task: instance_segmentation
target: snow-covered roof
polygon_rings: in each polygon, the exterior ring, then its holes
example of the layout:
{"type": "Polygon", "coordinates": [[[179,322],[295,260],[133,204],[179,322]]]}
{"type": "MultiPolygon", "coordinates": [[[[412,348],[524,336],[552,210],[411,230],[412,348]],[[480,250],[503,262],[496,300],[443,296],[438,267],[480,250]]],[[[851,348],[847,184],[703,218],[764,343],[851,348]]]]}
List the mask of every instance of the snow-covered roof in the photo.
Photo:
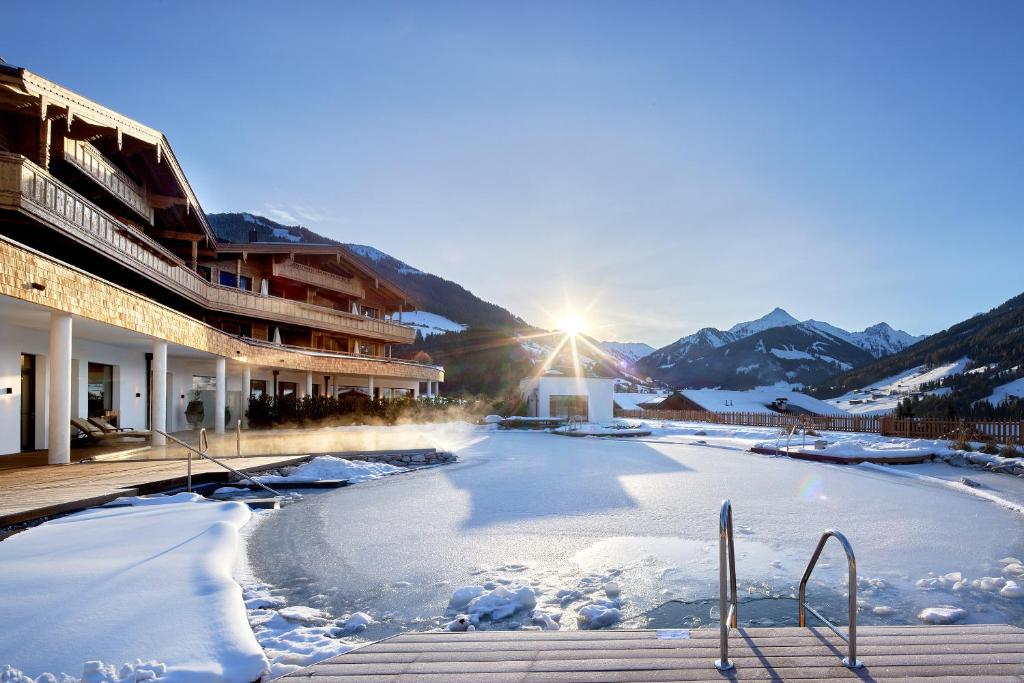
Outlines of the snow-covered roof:
{"type": "Polygon", "coordinates": [[[685,397],[707,410],[714,412],[742,412],[765,413],[773,412],[767,405],[781,398],[785,399],[789,404],[815,414],[846,414],[844,410],[808,395],[785,388],[770,386],[741,391],[710,389],[689,389],[679,392],[685,397]]]}
{"type": "Polygon", "coordinates": [[[626,392],[617,392],[613,394],[613,400],[618,407],[623,410],[640,410],[640,403],[649,402],[660,398],[664,398],[664,394],[626,392]]]}

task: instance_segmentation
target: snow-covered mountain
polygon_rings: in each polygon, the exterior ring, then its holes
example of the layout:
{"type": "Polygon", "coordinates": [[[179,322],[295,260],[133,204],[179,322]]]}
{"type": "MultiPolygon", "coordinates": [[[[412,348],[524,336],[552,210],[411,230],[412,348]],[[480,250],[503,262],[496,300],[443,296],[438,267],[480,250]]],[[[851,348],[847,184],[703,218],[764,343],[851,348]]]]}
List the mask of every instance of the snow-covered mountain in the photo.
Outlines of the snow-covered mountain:
{"type": "Polygon", "coordinates": [[[631,342],[601,341],[597,343],[600,348],[614,357],[633,363],[647,356],[655,351],[654,347],[642,342],[631,342]]]}
{"type": "Polygon", "coordinates": [[[732,327],[727,331],[737,339],[746,337],[771,328],[797,325],[800,321],[781,308],[777,307],[769,313],[753,321],[741,322],[732,327]]]}
{"type": "Polygon", "coordinates": [[[811,319],[805,322],[824,332],[841,338],[871,353],[876,359],[899,352],[924,338],[912,335],[904,331],[895,329],[887,323],[883,322],[871,326],[860,332],[848,332],[827,323],[811,319]]]}
{"type": "Polygon", "coordinates": [[[902,350],[919,339],[882,322],[859,332],[850,332],[824,322],[814,320],[800,321],[781,308],[776,308],[756,320],[738,323],[725,331],[714,328],[704,328],[648,355],[639,362],[639,368],[652,376],[673,386],[739,388],[779,382],[798,384],[815,383],[864,364],[876,358],[902,350]]]}
{"type": "Polygon", "coordinates": [[[423,337],[450,332],[460,332],[465,330],[466,326],[434,313],[423,311],[416,311],[412,312],[403,312],[402,317],[402,323],[416,328],[423,337]]]}

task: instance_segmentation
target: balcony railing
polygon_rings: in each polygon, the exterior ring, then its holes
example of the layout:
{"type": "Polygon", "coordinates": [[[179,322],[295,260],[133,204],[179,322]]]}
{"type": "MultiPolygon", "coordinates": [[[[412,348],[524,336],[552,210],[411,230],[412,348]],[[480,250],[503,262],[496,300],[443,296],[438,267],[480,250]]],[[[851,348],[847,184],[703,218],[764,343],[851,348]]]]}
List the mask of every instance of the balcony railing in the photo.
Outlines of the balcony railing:
{"type": "Polygon", "coordinates": [[[280,262],[273,262],[272,273],[275,276],[285,277],[317,287],[347,294],[357,298],[365,297],[365,291],[360,282],[355,279],[335,274],[288,259],[280,262]]]}
{"type": "Polygon", "coordinates": [[[22,156],[0,152],[0,206],[18,209],[50,224],[81,243],[204,307],[239,315],[295,324],[388,342],[411,343],[415,338],[415,330],[392,322],[372,319],[303,302],[263,295],[210,283],[189,268],[176,256],[150,237],[111,216],[22,156]]]}
{"type": "Polygon", "coordinates": [[[64,138],[63,156],[66,161],[107,189],[124,204],[152,225],[153,221],[153,209],[149,203],[145,189],[130,178],[120,169],[107,159],[92,145],[85,141],[64,138]]]}

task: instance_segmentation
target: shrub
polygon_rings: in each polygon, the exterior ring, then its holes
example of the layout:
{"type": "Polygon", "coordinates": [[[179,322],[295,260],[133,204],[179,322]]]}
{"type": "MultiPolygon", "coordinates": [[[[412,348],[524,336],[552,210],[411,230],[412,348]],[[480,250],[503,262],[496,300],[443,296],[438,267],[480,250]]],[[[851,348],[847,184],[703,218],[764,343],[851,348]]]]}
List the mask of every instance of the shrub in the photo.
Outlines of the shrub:
{"type": "Polygon", "coordinates": [[[994,439],[989,438],[984,445],[980,450],[981,453],[990,455],[994,455],[999,454],[1000,450],[994,439]]]}
{"type": "Polygon", "coordinates": [[[1014,458],[1021,457],[1021,451],[1017,448],[1015,444],[1010,443],[1006,444],[1000,449],[999,454],[1003,457],[1010,458],[1014,458]]]}

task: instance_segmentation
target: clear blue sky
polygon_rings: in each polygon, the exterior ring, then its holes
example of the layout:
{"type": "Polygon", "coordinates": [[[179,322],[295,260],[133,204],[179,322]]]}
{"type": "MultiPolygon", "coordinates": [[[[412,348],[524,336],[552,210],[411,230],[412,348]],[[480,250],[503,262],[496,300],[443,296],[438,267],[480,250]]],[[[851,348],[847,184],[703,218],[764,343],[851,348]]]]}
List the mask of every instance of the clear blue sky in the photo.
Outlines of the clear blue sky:
{"type": "Polygon", "coordinates": [[[856,329],[883,320],[914,333],[934,332],[1024,291],[1024,1],[888,2],[455,3],[131,2],[38,2],[9,6],[0,55],[166,132],[207,211],[245,210],[304,225],[338,239],[372,244],[420,268],[442,275],[540,325],[554,325],[567,297],[577,307],[589,303],[596,336],[663,344],[705,325],[726,326],[782,306],[793,314],[856,329]]]}

